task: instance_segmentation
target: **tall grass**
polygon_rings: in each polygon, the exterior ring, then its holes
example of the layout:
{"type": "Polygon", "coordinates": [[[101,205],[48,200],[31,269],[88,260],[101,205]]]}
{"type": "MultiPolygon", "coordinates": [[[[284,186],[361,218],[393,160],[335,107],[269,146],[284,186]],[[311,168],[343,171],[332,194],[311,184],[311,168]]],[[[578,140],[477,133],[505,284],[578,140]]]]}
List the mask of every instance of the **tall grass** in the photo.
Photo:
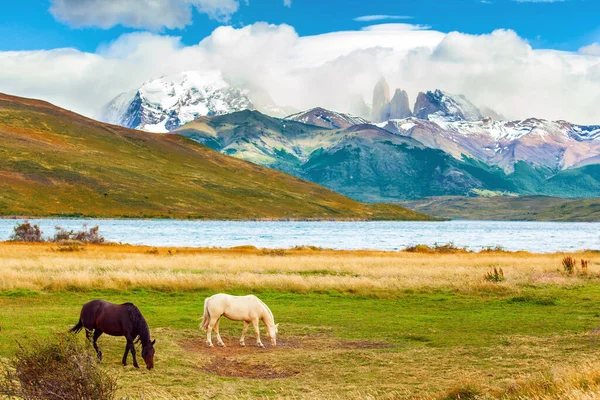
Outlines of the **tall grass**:
{"type": "MultiPolygon", "coordinates": [[[[523,285],[539,285],[543,284],[574,285],[581,278],[563,275],[556,267],[562,260],[562,254],[543,254],[491,252],[479,253],[438,253],[430,254],[399,252],[345,252],[309,249],[278,251],[265,251],[253,248],[223,250],[209,249],[174,249],[125,246],[87,246],[85,252],[58,252],[52,246],[42,244],[32,245],[0,243],[0,289],[63,290],[73,288],[129,289],[139,287],[163,290],[227,289],[284,290],[300,292],[336,290],[357,293],[398,293],[404,290],[426,290],[441,288],[459,291],[488,290],[517,290],[523,285]],[[495,283],[501,279],[486,280],[481,278],[492,268],[501,269],[506,276],[501,286],[495,283]]],[[[596,278],[600,255],[589,253],[584,255],[589,261],[589,277],[596,278]]]]}

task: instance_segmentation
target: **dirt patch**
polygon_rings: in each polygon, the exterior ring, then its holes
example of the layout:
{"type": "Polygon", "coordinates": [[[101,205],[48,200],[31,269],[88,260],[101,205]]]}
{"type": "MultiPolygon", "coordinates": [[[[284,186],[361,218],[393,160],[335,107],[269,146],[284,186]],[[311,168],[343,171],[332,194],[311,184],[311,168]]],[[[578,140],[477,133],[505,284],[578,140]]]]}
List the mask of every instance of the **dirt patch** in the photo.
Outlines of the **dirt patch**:
{"type": "Polygon", "coordinates": [[[263,362],[252,363],[221,357],[213,357],[210,363],[202,368],[201,369],[208,373],[215,374],[220,376],[256,379],[268,379],[287,378],[299,374],[299,371],[294,371],[277,368],[263,362]]]}
{"type": "Polygon", "coordinates": [[[191,339],[180,342],[180,346],[188,352],[223,357],[241,356],[258,352],[273,352],[287,350],[305,350],[320,351],[341,349],[346,350],[377,349],[390,348],[394,347],[392,344],[380,342],[366,341],[355,341],[335,339],[324,335],[312,335],[308,336],[297,336],[287,337],[279,339],[276,348],[266,341],[263,342],[264,348],[258,347],[253,339],[246,338],[246,347],[241,347],[237,339],[233,338],[224,338],[225,347],[218,346],[214,340],[215,346],[211,348],[206,345],[203,338],[191,339]]]}

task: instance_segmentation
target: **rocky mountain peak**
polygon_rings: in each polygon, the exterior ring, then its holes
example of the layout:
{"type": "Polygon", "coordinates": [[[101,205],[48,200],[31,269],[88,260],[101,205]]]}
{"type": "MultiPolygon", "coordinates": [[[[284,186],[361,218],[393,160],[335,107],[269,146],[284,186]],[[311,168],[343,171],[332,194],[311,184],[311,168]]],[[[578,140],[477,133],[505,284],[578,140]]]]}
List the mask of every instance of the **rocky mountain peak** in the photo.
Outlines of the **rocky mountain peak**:
{"type": "Polygon", "coordinates": [[[420,119],[428,120],[432,117],[441,117],[446,120],[451,121],[456,121],[460,120],[469,121],[479,121],[483,119],[481,111],[463,95],[456,95],[447,93],[439,90],[429,91],[425,93],[421,92],[417,97],[414,109],[414,115],[420,119]]]}
{"type": "Polygon", "coordinates": [[[389,106],[390,116],[389,114],[390,119],[402,119],[407,118],[412,116],[413,114],[410,107],[408,95],[406,91],[400,89],[396,89],[394,96],[391,101],[389,106]]]}
{"type": "Polygon", "coordinates": [[[291,115],[285,118],[286,119],[330,129],[344,129],[354,125],[370,123],[369,121],[357,116],[328,110],[320,107],[316,107],[307,111],[291,115]]]}
{"type": "Polygon", "coordinates": [[[187,71],[147,81],[137,90],[119,95],[106,106],[103,111],[103,121],[131,128],[157,132],[167,132],[201,116],[220,115],[255,107],[243,90],[233,87],[227,82],[219,71],[202,72],[198,71],[187,71]]]}
{"type": "Polygon", "coordinates": [[[381,78],[375,86],[373,93],[372,112],[371,118],[373,122],[382,122],[390,119],[390,89],[388,84],[385,78],[381,78]]]}

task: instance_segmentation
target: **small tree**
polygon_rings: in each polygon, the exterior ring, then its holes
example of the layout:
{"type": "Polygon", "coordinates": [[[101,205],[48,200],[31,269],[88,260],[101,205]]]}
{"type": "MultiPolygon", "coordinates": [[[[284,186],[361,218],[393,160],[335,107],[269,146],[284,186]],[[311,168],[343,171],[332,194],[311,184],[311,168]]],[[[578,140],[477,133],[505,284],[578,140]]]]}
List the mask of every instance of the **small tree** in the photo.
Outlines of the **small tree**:
{"type": "Polygon", "coordinates": [[[79,400],[83,399],[98,400],[109,400],[114,399],[117,388],[117,378],[99,366],[96,356],[72,335],[62,334],[55,341],[40,343],[32,343],[27,347],[21,346],[14,358],[8,363],[3,374],[0,378],[0,396],[15,397],[28,400],[39,399],[43,400],[48,399],[79,400]]]}
{"type": "Polygon", "coordinates": [[[10,240],[14,241],[27,242],[43,242],[44,240],[42,236],[43,233],[38,225],[34,225],[30,224],[30,222],[26,220],[21,224],[17,224],[14,228],[14,233],[10,236],[10,240]]]}

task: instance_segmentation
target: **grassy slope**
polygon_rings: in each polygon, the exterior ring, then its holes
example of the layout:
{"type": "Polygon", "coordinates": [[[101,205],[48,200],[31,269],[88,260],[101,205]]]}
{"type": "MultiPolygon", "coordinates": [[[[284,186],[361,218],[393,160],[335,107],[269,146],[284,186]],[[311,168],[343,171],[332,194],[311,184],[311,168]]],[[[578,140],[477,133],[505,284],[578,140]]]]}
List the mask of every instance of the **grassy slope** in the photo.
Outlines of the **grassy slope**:
{"type": "Polygon", "coordinates": [[[28,215],[32,216],[77,215],[100,217],[162,217],[228,219],[251,218],[353,218],[376,219],[424,219],[428,217],[400,207],[388,205],[367,205],[354,201],[314,184],[250,163],[225,156],[178,135],[157,135],[122,128],[97,122],[40,101],[0,95],[0,215],[28,215]]]}
{"type": "Polygon", "coordinates": [[[570,221],[587,222],[600,221],[600,199],[595,198],[589,199],[568,199],[540,196],[528,196],[524,197],[438,197],[402,203],[406,207],[441,218],[475,220],[527,220],[550,221],[570,221]]]}
{"type": "MultiPolygon", "coordinates": [[[[221,333],[229,347],[209,350],[203,345],[203,336],[198,328],[204,298],[220,289],[156,290],[140,287],[121,290],[90,290],[85,279],[66,290],[47,289],[37,292],[20,289],[0,290],[0,357],[10,357],[17,350],[17,342],[45,338],[67,330],[75,323],[82,304],[96,297],[116,302],[132,301],[141,308],[157,341],[156,369],[151,372],[120,367],[124,339],[102,335],[99,342],[104,354],[104,365],[120,373],[121,395],[156,399],[235,398],[275,397],[280,398],[390,398],[433,399],[474,397],[445,397],[456,390],[480,393],[483,398],[541,398],[576,398],[568,395],[552,395],[553,385],[577,385],[579,382],[560,382],[560,369],[574,367],[580,374],[597,365],[600,294],[598,283],[600,260],[595,253],[573,255],[590,259],[590,277],[566,277],[557,270],[562,256],[497,253],[433,255],[401,253],[324,252],[331,257],[330,278],[362,281],[362,274],[384,272],[391,275],[405,270],[404,263],[415,264],[410,273],[417,285],[412,289],[396,289],[386,276],[379,277],[387,289],[376,296],[333,290],[318,290],[297,265],[304,262],[323,269],[325,264],[303,259],[317,257],[321,252],[302,252],[284,257],[240,256],[241,251],[190,250],[167,257],[165,248],[157,255],[145,253],[146,249],[123,246],[91,247],[80,253],[50,252],[46,245],[26,247],[9,244],[0,246],[0,265],[19,273],[32,269],[48,277],[63,264],[74,261],[103,269],[103,259],[109,270],[120,264],[137,266],[150,276],[157,272],[142,265],[146,262],[157,268],[176,268],[173,283],[187,280],[186,275],[201,276],[204,268],[220,269],[222,264],[243,263],[247,257],[254,257],[252,270],[264,276],[252,280],[258,285],[279,269],[307,282],[303,291],[270,288],[255,291],[270,307],[280,325],[279,348],[258,350],[250,334],[245,341],[249,346],[241,350],[236,343],[243,324],[222,319],[221,333]],[[219,376],[211,366],[221,365],[221,372],[242,373],[254,371],[286,375],[273,380],[219,376]],[[436,269],[451,278],[461,273],[462,290],[439,284],[439,279],[424,278],[422,273],[436,269]],[[482,278],[492,265],[503,267],[508,281],[498,284],[485,282],[482,278]],[[358,272],[351,265],[367,261],[371,266],[358,272]],[[204,257],[206,262],[189,262],[204,257]],[[429,263],[427,268],[419,267],[422,262],[429,263]]],[[[587,383],[581,379],[581,398],[596,398],[600,376],[597,368],[587,383]]],[[[227,288],[231,292],[247,294],[247,290],[227,288]]]]}

